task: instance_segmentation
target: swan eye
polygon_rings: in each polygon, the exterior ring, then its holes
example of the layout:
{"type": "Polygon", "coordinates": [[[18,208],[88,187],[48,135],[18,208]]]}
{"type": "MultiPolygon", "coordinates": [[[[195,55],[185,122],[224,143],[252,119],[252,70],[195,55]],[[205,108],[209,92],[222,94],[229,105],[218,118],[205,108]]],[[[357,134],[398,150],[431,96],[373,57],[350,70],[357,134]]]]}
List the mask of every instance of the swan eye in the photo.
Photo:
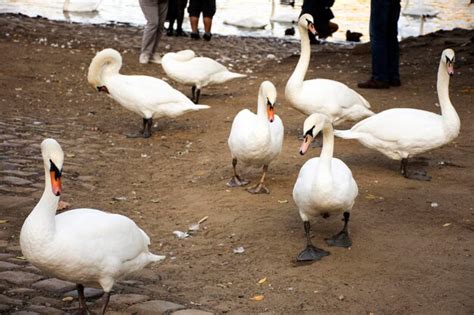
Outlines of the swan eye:
{"type": "Polygon", "coordinates": [[[307,131],[304,136],[305,136],[305,137],[309,135],[309,136],[313,137],[313,131],[315,127],[313,124],[312,128],[307,131]]]}
{"type": "Polygon", "coordinates": [[[56,179],[61,177],[62,174],[62,170],[59,170],[52,160],[50,158],[49,162],[50,160],[50,171],[55,173],[55,177],[56,179]]]}
{"type": "Polygon", "coordinates": [[[308,19],[306,19],[306,20],[308,24],[308,27],[311,23],[312,24],[314,23],[308,19]]]}

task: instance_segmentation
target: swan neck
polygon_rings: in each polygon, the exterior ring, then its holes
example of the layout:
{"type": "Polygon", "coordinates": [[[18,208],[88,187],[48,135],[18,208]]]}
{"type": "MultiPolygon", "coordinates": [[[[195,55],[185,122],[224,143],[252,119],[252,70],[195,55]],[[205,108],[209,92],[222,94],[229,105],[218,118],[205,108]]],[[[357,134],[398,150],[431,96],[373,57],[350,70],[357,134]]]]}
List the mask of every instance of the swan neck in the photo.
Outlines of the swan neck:
{"type": "Polygon", "coordinates": [[[260,89],[258,96],[257,112],[257,116],[262,118],[266,119],[267,115],[267,110],[266,106],[265,97],[260,89]]]}
{"type": "Polygon", "coordinates": [[[55,216],[59,201],[60,197],[53,194],[49,170],[45,169],[45,189],[40,200],[31,213],[29,217],[35,218],[30,222],[32,222],[39,227],[44,231],[55,231],[55,216]]]}
{"type": "Polygon", "coordinates": [[[122,65],[122,61],[120,56],[118,57],[110,55],[94,60],[90,66],[89,73],[88,77],[90,82],[96,82],[102,85],[104,84],[104,78],[107,76],[114,75],[118,74],[120,69],[122,65]]]}
{"type": "Polygon", "coordinates": [[[328,121],[327,121],[324,126],[323,131],[323,145],[320,157],[321,160],[327,161],[327,162],[330,167],[330,163],[333,157],[334,143],[334,137],[333,128],[330,122],[328,121]]]}
{"type": "Polygon", "coordinates": [[[443,116],[446,112],[453,111],[454,109],[451,103],[449,96],[449,83],[450,79],[448,74],[443,63],[441,62],[439,66],[437,80],[437,91],[440,105],[443,116]]]}
{"type": "Polygon", "coordinates": [[[299,59],[294,71],[290,78],[288,82],[290,84],[302,84],[309,65],[311,52],[309,37],[307,29],[302,26],[299,26],[300,39],[301,45],[301,50],[299,59]]]}

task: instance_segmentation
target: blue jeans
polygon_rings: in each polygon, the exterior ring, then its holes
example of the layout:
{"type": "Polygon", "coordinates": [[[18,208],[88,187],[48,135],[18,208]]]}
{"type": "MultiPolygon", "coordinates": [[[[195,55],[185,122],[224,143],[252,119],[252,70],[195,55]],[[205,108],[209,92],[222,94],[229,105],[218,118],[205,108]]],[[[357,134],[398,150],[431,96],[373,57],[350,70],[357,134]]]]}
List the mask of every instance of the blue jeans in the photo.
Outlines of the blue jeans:
{"type": "Polygon", "coordinates": [[[370,36],[372,60],[372,78],[376,80],[385,81],[400,80],[399,71],[399,45],[397,36],[398,32],[397,26],[400,12],[400,0],[371,0],[370,29],[370,36]]]}

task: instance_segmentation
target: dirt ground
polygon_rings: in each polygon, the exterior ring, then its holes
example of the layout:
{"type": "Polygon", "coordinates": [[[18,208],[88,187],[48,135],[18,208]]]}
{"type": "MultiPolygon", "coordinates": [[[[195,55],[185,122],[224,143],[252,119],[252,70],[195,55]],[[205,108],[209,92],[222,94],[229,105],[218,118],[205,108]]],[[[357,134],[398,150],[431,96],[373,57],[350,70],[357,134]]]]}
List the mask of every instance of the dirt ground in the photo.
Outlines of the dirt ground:
{"type": "MultiPolygon", "coordinates": [[[[290,107],[284,96],[284,86],[298,59],[299,41],[214,36],[211,42],[165,37],[160,45],[163,51],[174,51],[191,47],[199,54],[218,59],[233,69],[248,74],[248,78],[204,89],[199,103],[211,105],[211,109],[171,119],[158,120],[150,139],[127,139],[124,134],[139,129],[141,119],[101,93],[96,93],[87,83],[86,74],[91,58],[101,49],[111,47],[120,51],[124,58],[123,74],[144,74],[164,78],[165,74],[159,64],[139,65],[138,58],[142,30],[124,25],[92,26],[54,22],[15,15],[0,15],[0,77],[1,135],[0,219],[9,221],[1,226],[1,233],[8,236],[8,250],[18,250],[18,238],[22,223],[41,196],[44,186],[39,145],[45,137],[57,138],[65,153],[63,199],[71,203],[73,208],[90,207],[130,216],[151,236],[151,251],[168,256],[164,262],[149,267],[162,277],[157,295],[167,299],[217,313],[245,314],[266,312],[278,314],[407,313],[428,314],[443,313],[472,314],[474,310],[474,161],[473,86],[474,68],[474,31],[454,30],[406,40],[401,43],[401,87],[387,90],[358,90],[355,83],[370,76],[370,54],[367,44],[352,49],[330,46],[314,46],[307,78],[323,77],[338,80],[357,90],[370,102],[375,112],[394,107],[412,107],[437,112],[436,76],[441,50],[450,47],[456,51],[455,74],[450,83],[450,97],[461,119],[461,132],[455,142],[423,155],[424,167],[433,178],[429,183],[407,180],[398,174],[398,163],[353,141],[335,139],[335,155],[351,168],[360,190],[349,225],[354,244],[351,249],[328,248],[323,239],[337,232],[342,226],[341,217],[312,220],[313,242],[332,253],[321,261],[310,264],[298,264],[294,258],[305,246],[303,225],[292,198],[292,190],[299,170],[306,160],[319,155],[320,148],[312,148],[305,157],[298,154],[304,116],[290,107]],[[229,189],[225,184],[231,175],[231,159],[227,144],[232,118],[244,107],[255,111],[259,83],[269,79],[276,85],[279,95],[276,111],[286,125],[283,153],[271,164],[267,183],[271,193],[267,195],[251,195],[242,188],[229,189]],[[199,232],[184,240],[178,240],[171,232],[182,230],[208,215],[199,232]],[[31,183],[13,183],[5,177],[16,175],[31,183]],[[246,250],[241,255],[232,251],[240,245],[246,250]],[[254,295],[265,295],[262,301],[250,300],[254,295]]],[[[261,170],[249,168],[243,173],[254,182],[260,178],[261,170]]],[[[175,87],[190,96],[190,88],[169,81],[175,87]]]]}

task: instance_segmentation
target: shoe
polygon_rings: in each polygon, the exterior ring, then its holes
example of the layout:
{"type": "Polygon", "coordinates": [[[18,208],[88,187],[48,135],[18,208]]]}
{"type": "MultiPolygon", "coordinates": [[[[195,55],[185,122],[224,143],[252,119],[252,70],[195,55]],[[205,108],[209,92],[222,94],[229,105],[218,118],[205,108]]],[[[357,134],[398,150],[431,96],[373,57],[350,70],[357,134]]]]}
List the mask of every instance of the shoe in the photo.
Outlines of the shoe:
{"type": "Polygon", "coordinates": [[[151,58],[149,61],[150,62],[158,64],[161,64],[161,56],[157,53],[155,53],[151,58]]]}
{"type": "Polygon", "coordinates": [[[168,28],[166,32],[166,35],[169,36],[173,36],[174,34],[174,32],[172,28],[168,28]]]}
{"type": "Polygon", "coordinates": [[[393,87],[397,87],[401,86],[401,82],[400,79],[394,79],[396,80],[391,80],[389,81],[389,85],[393,87]]]}
{"type": "Polygon", "coordinates": [[[139,63],[142,64],[148,64],[150,60],[149,55],[147,54],[142,54],[144,53],[140,54],[139,59],[139,63]]]}
{"type": "Polygon", "coordinates": [[[175,35],[179,37],[186,37],[188,36],[186,32],[185,32],[181,29],[177,29],[175,35]]]}
{"type": "Polygon", "coordinates": [[[210,33],[206,33],[208,32],[204,33],[203,38],[204,40],[209,41],[211,40],[212,34],[210,33]]]}
{"type": "Polygon", "coordinates": [[[390,86],[389,82],[377,80],[376,80],[372,78],[366,81],[360,82],[359,81],[358,86],[359,88],[374,89],[388,89],[390,86]]]}
{"type": "Polygon", "coordinates": [[[199,32],[192,32],[191,34],[191,38],[197,40],[201,39],[200,38],[199,32]]]}

